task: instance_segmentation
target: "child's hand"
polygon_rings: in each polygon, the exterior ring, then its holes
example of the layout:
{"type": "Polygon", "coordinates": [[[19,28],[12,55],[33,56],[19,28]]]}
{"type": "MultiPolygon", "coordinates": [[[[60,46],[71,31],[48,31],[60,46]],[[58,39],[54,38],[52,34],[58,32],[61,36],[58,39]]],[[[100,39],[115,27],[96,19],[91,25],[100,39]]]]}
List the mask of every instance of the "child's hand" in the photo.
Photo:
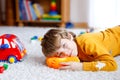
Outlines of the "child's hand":
{"type": "Polygon", "coordinates": [[[63,65],[58,69],[65,70],[69,70],[78,71],[82,70],[82,63],[78,62],[63,62],[59,64],[63,65]]]}

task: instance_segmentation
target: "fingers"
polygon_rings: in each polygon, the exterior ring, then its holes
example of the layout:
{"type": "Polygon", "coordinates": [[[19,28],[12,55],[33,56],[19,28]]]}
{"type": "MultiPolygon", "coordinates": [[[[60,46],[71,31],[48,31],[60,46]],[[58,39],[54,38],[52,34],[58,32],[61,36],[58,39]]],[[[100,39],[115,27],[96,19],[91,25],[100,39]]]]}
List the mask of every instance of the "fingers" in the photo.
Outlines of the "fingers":
{"type": "Polygon", "coordinates": [[[64,62],[60,63],[61,65],[62,66],[58,69],[63,70],[70,70],[71,68],[71,62],[64,62]]]}
{"type": "Polygon", "coordinates": [[[64,62],[60,63],[61,65],[62,66],[58,69],[63,70],[74,70],[72,71],[78,70],[82,70],[82,63],[76,62],[64,62]]]}
{"type": "Polygon", "coordinates": [[[69,70],[70,68],[70,66],[64,66],[59,68],[61,70],[69,70]]]}
{"type": "Polygon", "coordinates": [[[67,66],[71,64],[68,62],[61,62],[60,65],[65,66],[67,66]]]}

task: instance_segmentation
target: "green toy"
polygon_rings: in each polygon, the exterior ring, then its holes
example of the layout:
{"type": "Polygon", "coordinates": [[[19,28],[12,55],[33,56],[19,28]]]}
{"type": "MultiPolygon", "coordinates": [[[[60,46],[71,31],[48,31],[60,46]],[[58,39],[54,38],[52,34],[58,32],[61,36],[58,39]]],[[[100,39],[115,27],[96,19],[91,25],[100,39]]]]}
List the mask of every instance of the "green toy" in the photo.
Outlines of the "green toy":
{"type": "Polygon", "coordinates": [[[7,70],[8,69],[8,65],[7,64],[3,64],[4,69],[7,70]]]}

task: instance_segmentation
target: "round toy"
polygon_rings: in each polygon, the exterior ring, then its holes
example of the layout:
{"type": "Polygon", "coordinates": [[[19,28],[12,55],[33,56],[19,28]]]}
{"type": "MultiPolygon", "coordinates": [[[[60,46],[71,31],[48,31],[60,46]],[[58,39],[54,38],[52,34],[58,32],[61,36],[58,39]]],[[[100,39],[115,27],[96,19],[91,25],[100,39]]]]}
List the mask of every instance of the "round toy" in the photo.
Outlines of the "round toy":
{"type": "Polygon", "coordinates": [[[48,57],[50,58],[46,58],[46,63],[48,67],[52,68],[57,69],[61,66],[60,63],[63,62],[71,62],[69,61],[76,62],[80,62],[79,58],[77,57],[67,57],[63,58],[53,57],[48,57]]]}

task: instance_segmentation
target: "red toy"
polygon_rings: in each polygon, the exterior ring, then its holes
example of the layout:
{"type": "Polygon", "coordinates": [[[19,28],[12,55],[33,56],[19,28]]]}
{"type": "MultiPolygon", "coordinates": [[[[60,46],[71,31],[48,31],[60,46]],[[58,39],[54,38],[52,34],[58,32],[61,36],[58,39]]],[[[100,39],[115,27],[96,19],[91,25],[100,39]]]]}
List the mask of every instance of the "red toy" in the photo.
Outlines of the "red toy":
{"type": "Polygon", "coordinates": [[[4,71],[4,67],[2,66],[0,66],[0,73],[3,73],[4,71]]]}
{"type": "Polygon", "coordinates": [[[23,60],[23,58],[24,58],[26,54],[26,50],[24,46],[16,35],[12,34],[2,34],[4,35],[0,36],[0,61],[8,61],[10,63],[17,63],[15,62],[23,60]]]}
{"type": "Polygon", "coordinates": [[[0,66],[0,73],[3,73],[5,69],[6,71],[8,67],[8,65],[6,64],[2,65],[4,66],[0,66]]]}

